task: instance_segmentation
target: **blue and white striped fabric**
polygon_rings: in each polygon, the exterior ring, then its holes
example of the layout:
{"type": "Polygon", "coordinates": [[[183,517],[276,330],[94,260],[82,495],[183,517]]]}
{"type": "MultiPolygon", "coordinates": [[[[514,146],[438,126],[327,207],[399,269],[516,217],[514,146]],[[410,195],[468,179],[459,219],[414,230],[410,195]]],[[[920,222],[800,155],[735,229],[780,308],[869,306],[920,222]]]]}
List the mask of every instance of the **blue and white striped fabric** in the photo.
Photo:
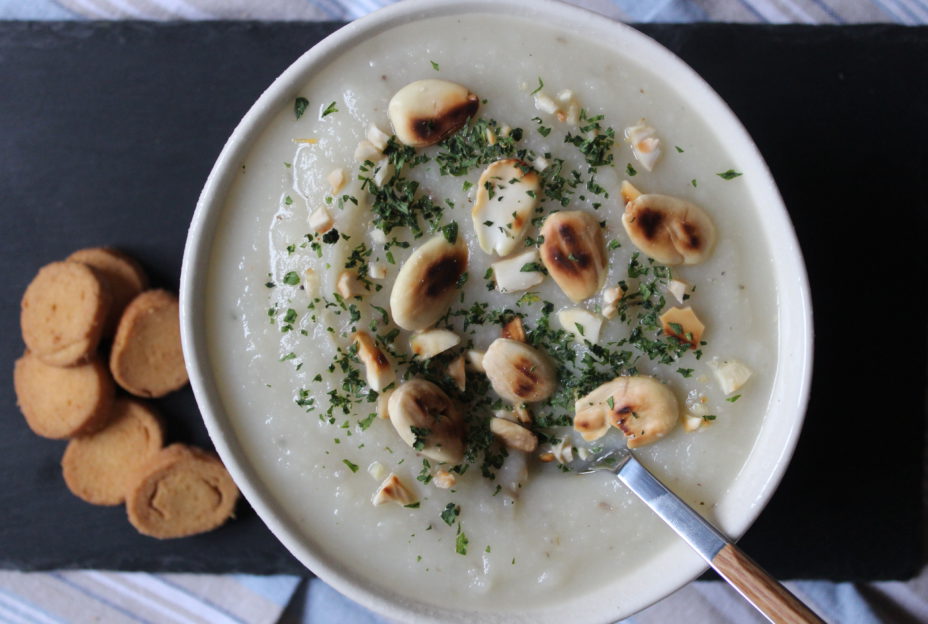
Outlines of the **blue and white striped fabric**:
{"type": "MultiPolygon", "coordinates": [[[[343,597],[316,578],[303,586],[300,576],[268,576],[118,573],[97,571],[64,571],[49,573],[0,572],[0,622],[54,624],[73,622],[135,623],[274,624],[379,624],[387,622],[343,597]]],[[[572,0],[578,4],[619,20],[641,22],[723,21],[727,22],[837,24],[875,22],[928,25],[928,0],[652,0],[572,0]]],[[[41,20],[119,19],[174,20],[246,19],[269,20],[354,20],[394,0],[0,0],[0,19],[41,20]]],[[[845,624],[879,624],[883,622],[928,622],[928,567],[914,581],[859,584],[806,581],[788,583],[791,589],[830,621],[845,624]]],[[[625,622],[643,624],[686,621],[690,624],[741,624],[765,621],[726,585],[719,582],[696,582],[625,622]]]]}

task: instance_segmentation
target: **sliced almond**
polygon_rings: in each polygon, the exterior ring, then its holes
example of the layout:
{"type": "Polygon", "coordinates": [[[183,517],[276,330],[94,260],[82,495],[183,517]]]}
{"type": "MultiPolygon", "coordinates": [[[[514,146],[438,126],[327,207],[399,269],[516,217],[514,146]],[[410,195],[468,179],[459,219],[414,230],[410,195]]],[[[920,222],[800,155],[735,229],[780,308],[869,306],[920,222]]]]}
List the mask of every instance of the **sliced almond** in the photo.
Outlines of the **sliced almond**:
{"type": "Polygon", "coordinates": [[[682,429],[687,432],[694,432],[704,427],[709,421],[705,420],[702,416],[698,416],[688,412],[684,414],[681,420],[682,429]]]}
{"type": "Polygon", "coordinates": [[[483,361],[487,376],[494,390],[503,398],[515,404],[540,401],[549,397],[554,391],[556,384],[556,378],[554,370],[547,358],[534,348],[524,343],[499,337],[490,344],[483,361]]]}
{"type": "Polygon", "coordinates": [[[425,147],[438,142],[454,133],[476,114],[479,104],[479,98],[462,85],[447,81],[435,79],[427,79],[413,82],[400,89],[391,99],[388,106],[389,117],[398,139],[406,145],[414,147],[425,147]]]}
{"type": "Polygon", "coordinates": [[[563,292],[574,302],[580,302],[596,293],[602,286],[607,270],[604,240],[599,223],[593,215],[582,211],[564,211],[555,213],[547,217],[541,230],[544,240],[540,248],[542,262],[563,292]]]}
{"type": "Polygon", "coordinates": [[[379,161],[383,158],[383,152],[368,140],[365,139],[359,142],[354,153],[354,159],[359,163],[370,162],[375,163],[379,161]]]}
{"type": "Polygon", "coordinates": [[[501,418],[492,418],[490,422],[490,429],[493,434],[500,438],[507,447],[529,453],[534,451],[537,446],[538,441],[536,436],[529,430],[517,423],[501,418]]]}
{"type": "Polygon", "coordinates": [[[394,368],[388,356],[376,343],[374,339],[366,331],[357,331],[352,338],[357,346],[359,358],[365,366],[367,383],[370,388],[377,392],[381,392],[385,387],[394,382],[396,378],[394,368]]]}
{"type": "Polygon", "coordinates": [[[691,286],[687,283],[677,279],[671,279],[667,285],[667,290],[681,305],[685,300],[686,290],[691,286]]]}
{"type": "Polygon", "coordinates": [[[329,231],[334,225],[334,219],[333,217],[325,205],[321,205],[309,215],[308,222],[310,228],[319,233],[323,233],[329,231]]]}
{"type": "Polygon", "coordinates": [[[694,349],[699,345],[705,328],[704,324],[700,321],[691,307],[680,308],[672,307],[660,316],[663,332],[689,344],[694,349]]]}
{"type": "Polygon", "coordinates": [[[679,417],[679,405],[676,398],[667,386],[649,376],[621,376],[600,386],[576,402],[575,409],[574,427],[587,440],[592,440],[605,434],[602,428],[603,420],[622,431],[626,436],[628,448],[635,448],[654,442],[668,433],[677,424],[679,417]]]}
{"type": "Polygon", "coordinates": [[[353,271],[349,270],[343,270],[339,275],[336,282],[336,290],[343,299],[347,300],[353,297],[363,295],[364,289],[358,278],[357,274],[353,271]]]}
{"type": "Polygon", "coordinates": [[[384,480],[372,497],[372,504],[377,506],[392,502],[404,506],[410,505],[416,502],[418,498],[409,487],[404,484],[395,473],[390,473],[388,477],[384,480]]]}
{"type": "Polygon", "coordinates": [[[345,185],[347,181],[346,171],[342,168],[335,168],[327,176],[327,180],[329,184],[332,195],[337,194],[345,185]]]}
{"type": "Polygon", "coordinates": [[[465,353],[467,360],[467,365],[474,370],[478,372],[485,373],[486,371],[484,364],[485,352],[476,350],[469,350],[465,353]]]}
{"type": "Polygon", "coordinates": [[[643,194],[627,180],[623,180],[620,187],[620,193],[624,203],[627,204],[643,194]]]}
{"type": "Polygon", "coordinates": [[[608,418],[608,411],[598,404],[578,411],[575,413],[573,422],[575,431],[576,429],[586,441],[593,441],[602,437],[609,431],[610,425],[608,418]]]}
{"type": "Polygon", "coordinates": [[[456,387],[463,392],[466,388],[465,358],[463,354],[457,357],[448,365],[447,370],[448,375],[454,382],[456,387]]]}
{"type": "Polygon", "coordinates": [[[652,171],[661,155],[660,140],[656,135],[656,130],[650,126],[642,119],[634,126],[629,127],[625,129],[624,133],[626,141],[631,145],[634,157],[648,172],[652,171]]]}
{"type": "Polygon", "coordinates": [[[395,390],[391,388],[380,392],[377,398],[376,407],[376,413],[378,418],[385,420],[389,418],[388,402],[390,397],[395,390]]]}
{"type": "Polygon", "coordinates": [[[515,316],[502,327],[501,333],[501,337],[521,342],[526,342],[526,337],[521,317],[515,316]]]}
{"type": "Polygon", "coordinates": [[[421,359],[429,359],[455,346],[460,343],[460,336],[450,330],[444,329],[429,329],[416,332],[410,337],[410,348],[414,355],[421,359]]]}
{"type": "Polygon", "coordinates": [[[527,164],[514,158],[497,161],[489,165],[479,179],[475,203],[472,210],[472,219],[479,245],[484,252],[504,256],[512,252],[521,242],[539,201],[541,186],[538,174],[527,164]]]}
{"type": "Polygon", "coordinates": [[[366,135],[367,140],[377,149],[381,152],[384,151],[391,136],[383,132],[376,124],[372,123],[368,127],[366,135]]]}
{"type": "Polygon", "coordinates": [[[544,274],[532,266],[538,264],[539,256],[537,249],[533,248],[520,254],[491,264],[494,278],[498,290],[503,293],[523,291],[538,285],[544,280],[544,274]]]}
{"type": "Polygon", "coordinates": [[[455,243],[449,243],[443,235],[437,235],[416,249],[399,270],[390,297],[391,314],[395,323],[404,329],[413,331],[430,327],[445,314],[458,289],[457,281],[467,268],[468,252],[462,236],[458,236],[455,243]]]}
{"type": "Polygon", "coordinates": [[[457,464],[463,460],[464,454],[463,429],[464,425],[463,418],[454,403],[438,386],[424,379],[414,378],[401,384],[392,394],[389,400],[388,407],[391,422],[402,440],[426,457],[436,461],[457,464]]]}
{"type": "Polygon", "coordinates": [[[453,488],[456,484],[456,478],[453,473],[445,470],[438,470],[433,477],[433,482],[436,487],[443,489],[448,489],[453,488]]]}
{"type": "Polygon", "coordinates": [[[622,219],[623,226],[634,244],[645,254],[663,264],[672,265],[684,264],[688,265],[697,264],[708,258],[714,246],[716,237],[714,224],[706,212],[694,204],[671,196],[655,194],[643,194],[627,203],[622,219]]]}
{"type": "Polygon", "coordinates": [[[388,473],[386,468],[381,462],[374,460],[368,467],[367,471],[375,480],[379,481],[383,481],[387,477],[388,473]]]}
{"type": "Polygon", "coordinates": [[[367,273],[370,278],[374,280],[381,280],[385,278],[387,274],[387,265],[381,262],[371,262],[368,266],[367,273]]]}
{"type": "Polygon", "coordinates": [[[741,361],[732,358],[726,359],[720,359],[714,358],[708,364],[712,370],[717,381],[724,394],[729,395],[740,389],[749,379],[752,375],[753,371],[741,361]]]}
{"type": "Polygon", "coordinates": [[[610,287],[603,290],[603,301],[605,305],[615,304],[621,300],[624,295],[623,290],[618,285],[613,287],[610,287]]]}
{"type": "Polygon", "coordinates": [[[560,324],[563,329],[573,334],[580,340],[585,340],[595,344],[598,342],[601,328],[603,321],[601,317],[597,316],[582,308],[570,308],[558,312],[557,317],[560,324]]]}

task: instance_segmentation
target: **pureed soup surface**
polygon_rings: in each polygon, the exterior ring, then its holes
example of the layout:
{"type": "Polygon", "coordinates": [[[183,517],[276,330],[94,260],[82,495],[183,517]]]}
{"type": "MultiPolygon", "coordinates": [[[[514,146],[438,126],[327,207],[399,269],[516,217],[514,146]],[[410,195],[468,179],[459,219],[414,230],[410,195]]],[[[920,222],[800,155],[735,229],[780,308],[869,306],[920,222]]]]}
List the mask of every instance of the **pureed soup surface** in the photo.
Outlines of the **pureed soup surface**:
{"type": "MultiPolygon", "coordinates": [[[[376,403],[350,339],[355,329],[369,332],[390,355],[399,385],[408,368],[453,389],[445,366],[469,348],[485,352],[505,320],[520,314],[530,341],[563,370],[566,350],[575,354],[578,371],[589,346],[560,327],[558,311],[582,307],[604,320],[598,341],[612,359],[593,367],[599,377],[563,374],[585,392],[618,374],[654,375],[674,391],[682,417],[693,407],[703,426],[691,433],[678,426],[663,438],[636,451],[638,458],[685,500],[709,516],[749,455],[767,406],[776,365],[776,303],[769,257],[740,178],[716,174],[738,169],[707,124],[663,81],[642,68],[643,59],[624,58],[579,37],[506,16],[437,18],[399,27],[365,41],[318,73],[298,93],[309,102],[298,119],[292,104],[283,108],[254,145],[228,198],[211,256],[207,322],[212,366],[238,437],[260,478],[311,542],[370,583],[440,607],[513,610],[536,608],[581,595],[627,574],[675,540],[670,530],[610,475],[576,476],[560,465],[572,452],[557,440],[571,440],[575,454],[626,443],[618,429],[587,443],[570,427],[574,391],[560,387],[552,400],[529,405],[540,442],[533,453],[505,452],[487,433],[449,490],[435,486],[439,466],[402,441],[390,421],[375,417],[376,403]],[[540,207],[514,254],[534,248],[542,219],[555,210],[583,210],[600,221],[609,259],[604,287],[626,285],[619,316],[604,319],[602,289],[579,305],[569,300],[550,276],[527,291],[500,293],[487,269],[500,258],[478,247],[471,215],[481,174],[492,159],[517,155],[540,168],[546,153],[548,166],[562,158],[561,179],[544,171],[540,207]],[[442,79],[464,85],[481,98],[480,109],[463,132],[485,123],[497,136],[497,156],[477,164],[458,157],[445,161],[462,168],[461,175],[440,175],[436,157],[448,144],[410,151],[391,141],[393,156],[423,154],[429,161],[399,169],[399,177],[420,182],[416,197],[426,197],[421,238],[402,226],[378,235],[372,221],[386,222],[360,177],[373,177],[375,167],[361,167],[354,154],[372,123],[391,135],[386,105],[399,88],[420,79],[442,79]],[[469,250],[467,277],[440,326],[452,328],[462,343],[425,364],[411,362],[410,334],[391,323],[389,298],[394,279],[410,253],[435,236],[447,236],[452,222],[469,250]],[[665,269],[638,252],[623,228],[620,183],[625,178],[643,192],[677,196],[703,207],[715,224],[718,241],[705,263],[665,269]],[[699,350],[678,347],[646,313],[691,305],[706,328],[699,350]],[[622,132],[643,118],[656,132],[663,153],[651,173],[636,159],[622,132]],[[555,97],[566,88],[584,111],[583,130],[535,107],[537,94],[555,97]],[[737,358],[754,372],[738,393],[723,394],[709,364],[715,359],[737,358]],[[337,278],[347,265],[386,268],[384,279],[367,279],[358,298],[337,299],[337,278]],[[372,504],[372,496],[386,473],[395,472],[419,505],[372,504]],[[313,232],[307,218],[325,204],[338,235],[313,232]],[[691,285],[683,305],[667,292],[668,274],[691,285]],[[601,154],[564,140],[568,136],[603,137],[601,154]],[[332,197],[329,173],[343,168],[348,182],[332,197]],[[668,356],[669,364],[643,353],[649,344],[668,356]],[[614,160],[596,167],[592,185],[588,157],[614,160]],[[553,450],[558,459],[545,463],[538,457],[553,450]]],[[[473,430],[482,431],[501,402],[480,373],[468,368],[466,392],[455,395],[473,430]]],[[[474,132],[478,154],[489,149],[485,132],[474,132]]]]}

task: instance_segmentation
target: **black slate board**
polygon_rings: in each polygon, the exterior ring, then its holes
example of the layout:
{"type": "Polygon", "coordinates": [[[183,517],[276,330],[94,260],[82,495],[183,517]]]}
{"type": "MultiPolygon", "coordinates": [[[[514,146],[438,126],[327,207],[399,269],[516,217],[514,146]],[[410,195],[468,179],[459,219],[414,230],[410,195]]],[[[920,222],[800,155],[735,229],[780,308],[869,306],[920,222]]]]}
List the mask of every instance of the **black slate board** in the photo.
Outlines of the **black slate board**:
{"type": "MultiPolygon", "coordinates": [[[[885,27],[775,27],[719,25],[648,25],[639,27],[685,58],[731,105],[760,146],[784,195],[808,261],[816,316],[816,363],[812,400],[802,439],[782,487],[741,544],[778,577],[864,580],[909,578],[919,568],[928,326],[924,293],[928,275],[924,240],[928,216],[928,28],[885,27]]],[[[186,571],[303,572],[244,503],[235,522],[207,536],[161,542],[138,536],[125,520],[122,508],[93,508],[68,494],[57,465],[65,444],[34,437],[19,416],[12,390],[12,363],[22,350],[18,327],[18,299],[38,267],[82,246],[111,243],[139,257],[160,285],[176,289],[186,228],[202,184],[223,143],[242,114],[280,71],[337,24],[42,24],[0,23],[0,282],[8,294],[0,302],[0,396],[0,567],[22,569],[90,567],[131,570],[186,571]]],[[[170,437],[209,445],[190,392],[185,390],[158,403],[171,418],[170,437]]]]}

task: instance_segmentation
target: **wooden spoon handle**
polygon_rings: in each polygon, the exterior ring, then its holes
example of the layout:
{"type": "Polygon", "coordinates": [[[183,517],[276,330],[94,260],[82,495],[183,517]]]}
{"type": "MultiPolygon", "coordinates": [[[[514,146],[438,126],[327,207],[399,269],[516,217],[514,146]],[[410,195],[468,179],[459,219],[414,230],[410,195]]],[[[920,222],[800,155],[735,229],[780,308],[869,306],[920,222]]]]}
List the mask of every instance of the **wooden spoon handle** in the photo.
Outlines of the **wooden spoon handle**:
{"type": "Polygon", "coordinates": [[[727,543],[710,562],[713,568],[730,584],[770,620],[776,624],[816,624],[824,622],[784,586],[772,577],[734,544],[727,543]]]}
{"type": "Polygon", "coordinates": [[[636,494],[695,550],[729,583],[771,621],[777,624],[824,624],[822,620],[798,599],[735,546],[722,534],[671,491],[629,453],[611,471],[636,494]]]}

